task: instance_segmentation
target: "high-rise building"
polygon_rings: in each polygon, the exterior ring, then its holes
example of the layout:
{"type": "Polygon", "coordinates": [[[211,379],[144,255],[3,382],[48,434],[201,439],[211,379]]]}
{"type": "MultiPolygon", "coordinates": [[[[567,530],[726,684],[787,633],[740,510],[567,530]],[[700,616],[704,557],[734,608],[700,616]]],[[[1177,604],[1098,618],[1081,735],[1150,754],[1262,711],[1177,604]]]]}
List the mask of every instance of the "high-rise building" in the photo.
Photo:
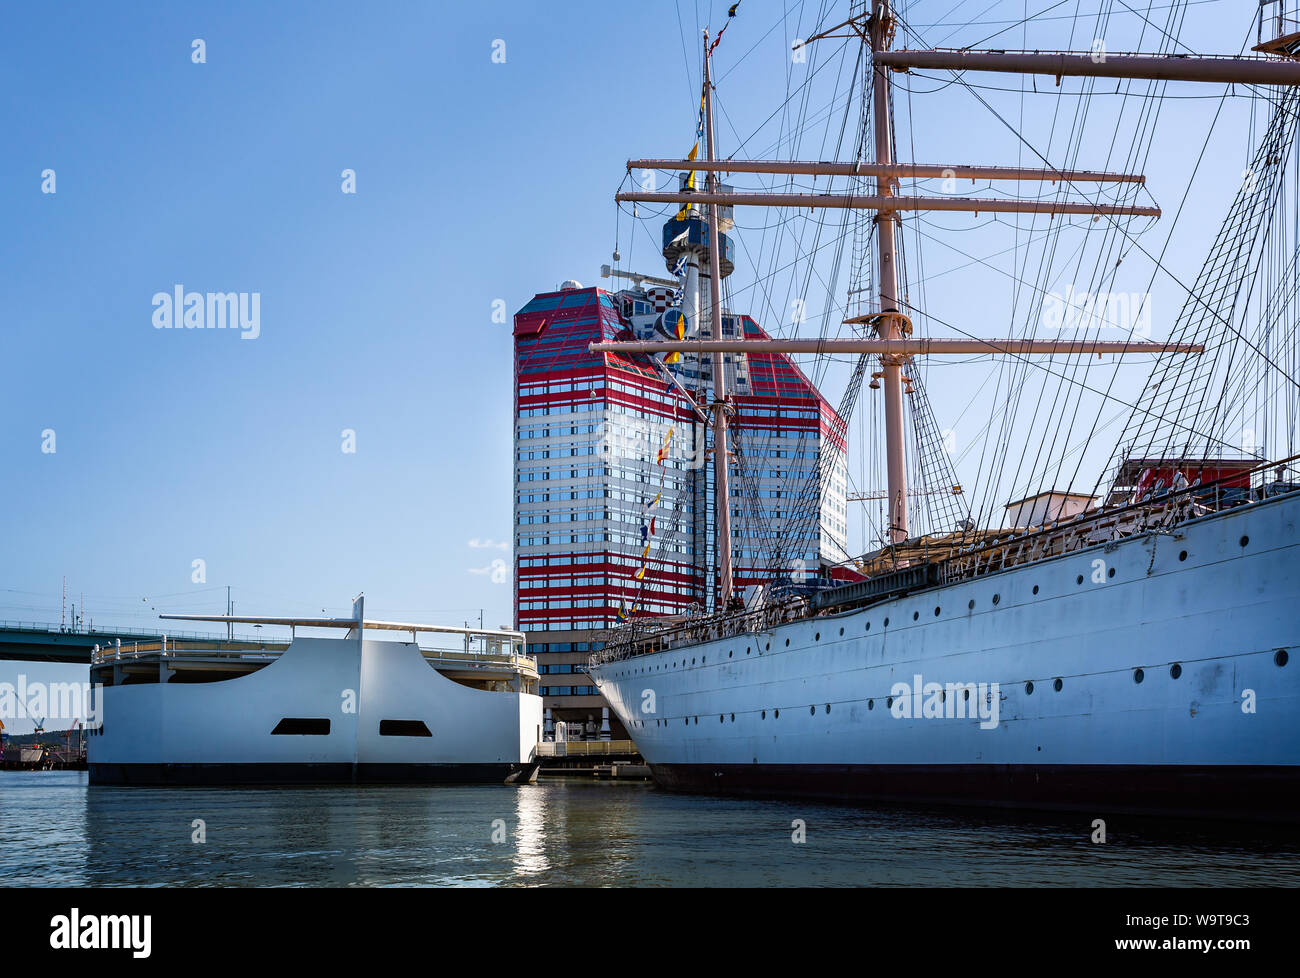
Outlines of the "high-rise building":
{"type": "MultiPolygon", "coordinates": [[[[622,616],[704,614],[714,610],[718,591],[711,431],[702,419],[712,398],[712,363],[687,354],[671,365],[658,356],[594,354],[587,347],[596,341],[671,333],[683,313],[685,334],[708,336],[707,227],[693,211],[664,225],[665,260],[682,274],[680,291],[671,280],[615,272],[635,281],[630,288],[611,292],[569,282],[528,302],[515,316],[515,616],[538,660],[547,721],[576,722],[587,736],[611,736],[608,709],[584,671],[591,645],[622,616]]],[[[725,355],[728,396],[734,408],[730,487],[735,590],[743,598],[777,578],[805,579],[846,558],[846,466],[843,424],[836,413],[787,355],[742,353],[725,355]]],[[[754,319],[722,310],[721,334],[759,340],[767,335],[754,319]]],[[[722,275],[731,273],[731,242],[721,236],[722,275]]]]}

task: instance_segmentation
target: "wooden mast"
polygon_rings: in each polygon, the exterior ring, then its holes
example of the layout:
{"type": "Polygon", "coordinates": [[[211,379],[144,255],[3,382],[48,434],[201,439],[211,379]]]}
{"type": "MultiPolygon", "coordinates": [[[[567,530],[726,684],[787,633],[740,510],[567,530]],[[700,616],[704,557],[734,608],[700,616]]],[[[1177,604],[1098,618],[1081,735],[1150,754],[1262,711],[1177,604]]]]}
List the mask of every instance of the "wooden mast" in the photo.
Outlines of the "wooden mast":
{"type": "MultiPolygon", "coordinates": [[[[714,351],[712,355],[712,363],[714,399],[712,405],[714,433],[715,501],[715,527],[717,540],[720,610],[725,612],[730,606],[733,595],[732,543],[730,517],[729,467],[730,456],[727,429],[727,412],[730,406],[727,400],[723,353],[714,351]]],[[[721,272],[719,248],[718,193],[718,180],[716,171],[709,170],[706,187],[712,197],[708,203],[708,245],[710,269],[710,317],[713,340],[722,340],[721,272]]],[[[705,160],[711,162],[716,158],[708,31],[704,31],[704,100],[706,135],[705,160]]]]}

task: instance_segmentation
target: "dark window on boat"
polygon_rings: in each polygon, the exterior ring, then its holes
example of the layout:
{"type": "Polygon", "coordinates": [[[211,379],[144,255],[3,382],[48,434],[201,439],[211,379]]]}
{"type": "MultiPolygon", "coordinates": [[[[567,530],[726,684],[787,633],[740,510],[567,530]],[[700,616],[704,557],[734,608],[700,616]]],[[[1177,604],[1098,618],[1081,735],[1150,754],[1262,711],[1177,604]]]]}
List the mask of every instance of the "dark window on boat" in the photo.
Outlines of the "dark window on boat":
{"type": "Polygon", "coordinates": [[[1063,682],[1061,678],[1056,678],[1054,681],[1054,688],[1057,692],[1061,691],[1063,686],[1063,682]]]}
{"type": "Polygon", "coordinates": [[[1115,576],[1116,570],[1113,566],[1108,571],[1108,576],[1112,578],[1115,576]]]}
{"type": "Polygon", "coordinates": [[[816,632],[818,633],[815,633],[815,641],[820,641],[820,632],[816,632]]]}
{"type": "Polygon", "coordinates": [[[1077,579],[1076,580],[1076,584],[1082,584],[1083,580],[1083,575],[1078,575],[1077,579]]]}
{"type": "Polygon", "coordinates": [[[1133,676],[1135,683],[1139,683],[1143,682],[1144,678],[1144,672],[1141,668],[1137,668],[1134,672],[1133,676]]]}
{"type": "Polygon", "coordinates": [[[1170,674],[1171,678],[1176,679],[1180,678],[1183,669],[1179,663],[1174,663],[1170,669],[1170,674]]]}
{"type": "Polygon", "coordinates": [[[934,609],[934,614],[936,617],[940,615],[941,609],[940,607],[936,606],[935,611],[934,609]]]}
{"type": "Polygon", "coordinates": [[[815,715],[815,706],[810,706],[810,715],[815,715]]]}
{"type": "Polygon", "coordinates": [[[972,598],[968,603],[968,609],[973,609],[975,605],[975,602],[972,598]]]}
{"type": "Polygon", "coordinates": [[[404,720],[386,719],[380,721],[379,730],[380,736],[432,737],[432,733],[424,722],[419,720],[404,720]]]}
{"type": "Polygon", "coordinates": [[[1184,561],[1187,559],[1188,553],[1185,549],[1184,551],[1180,551],[1179,558],[1180,561],[1184,561]]]}
{"type": "Polygon", "coordinates": [[[286,718],[281,719],[272,731],[272,735],[328,735],[330,731],[330,720],[326,718],[286,718]]]}
{"type": "Polygon", "coordinates": [[[779,718],[779,709],[775,709],[774,712],[774,718],[779,718]]]}
{"type": "Polygon", "coordinates": [[[1039,586],[1035,585],[1032,590],[1033,595],[1037,595],[1039,592],[1039,586]]]}
{"type": "Polygon", "coordinates": [[[844,632],[844,628],[842,626],[839,630],[839,635],[843,637],[844,632]]]}
{"type": "Polygon", "coordinates": [[[913,617],[915,622],[915,620],[919,619],[919,611],[914,611],[913,617]]]}
{"type": "Polygon", "coordinates": [[[1031,695],[1034,691],[1034,683],[1032,681],[1025,683],[1025,691],[1027,695],[1031,695]]]}
{"type": "Polygon", "coordinates": [[[1279,649],[1275,652],[1274,659],[1275,664],[1279,667],[1283,667],[1289,663],[1289,652],[1285,649],[1279,649]]]}
{"type": "Polygon", "coordinates": [[[868,710],[873,710],[874,708],[874,700],[870,699],[869,698],[867,706],[868,705],[868,710]]]}
{"type": "Polygon", "coordinates": [[[1000,594],[995,593],[992,598],[992,603],[997,606],[1000,602],[1000,594]]]}
{"type": "Polygon", "coordinates": [[[890,619],[887,616],[884,620],[884,627],[888,627],[890,619]]]}
{"type": "Polygon", "coordinates": [[[1249,541],[1249,536],[1244,535],[1239,539],[1240,546],[1244,548],[1248,545],[1249,541]]]}

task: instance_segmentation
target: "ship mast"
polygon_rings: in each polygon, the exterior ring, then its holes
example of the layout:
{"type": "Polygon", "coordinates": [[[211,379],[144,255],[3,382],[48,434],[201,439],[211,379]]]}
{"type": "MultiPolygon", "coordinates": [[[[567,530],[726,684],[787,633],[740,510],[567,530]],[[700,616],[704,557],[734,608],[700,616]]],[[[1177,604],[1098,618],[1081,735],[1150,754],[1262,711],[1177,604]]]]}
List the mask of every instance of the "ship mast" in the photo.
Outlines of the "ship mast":
{"type": "MultiPolygon", "coordinates": [[[[715,524],[719,562],[719,587],[721,611],[728,611],[733,595],[732,546],[730,521],[729,454],[727,427],[727,413],[730,406],[727,399],[723,352],[713,352],[712,361],[714,399],[712,404],[714,436],[715,497],[715,524]]],[[[708,204],[708,245],[710,268],[710,317],[712,338],[720,341],[722,337],[721,277],[718,226],[718,205],[715,200],[708,204]]],[[[716,157],[708,30],[704,34],[704,100],[706,133],[705,160],[712,163],[716,157]]],[[[716,170],[708,170],[706,186],[710,194],[718,194],[718,179],[716,170]]]]}
{"type": "MultiPolygon", "coordinates": [[[[906,358],[888,354],[882,356],[888,503],[887,537],[892,544],[908,538],[907,481],[905,459],[902,368],[906,358]]],[[[894,30],[894,20],[889,0],[883,0],[868,26],[873,59],[873,102],[875,163],[883,168],[894,164],[890,120],[890,83],[887,70],[875,60],[880,52],[887,49],[894,30]]],[[[878,241],[879,273],[879,315],[875,320],[878,337],[883,340],[902,340],[903,334],[897,295],[896,210],[882,206],[875,219],[878,241]]],[[[876,176],[876,195],[885,199],[894,195],[894,177],[876,176]]]]}
{"type": "Polygon", "coordinates": [[[1116,353],[1203,354],[1204,344],[1128,341],[1005,339],[913,339],[911,319],[900,307],[896,250],[897,219],[901,211],[946,211],[1160,217],[1160,208],[1133,204],[1053,199],[965,198],[897,195],[898,177],[927,178],[937,173],[1013,181],[1039,180],[1067,184],[1143,184],[1141,174],[1019,167],[987,167],[899,162],[894,157],[890,119],[890,72],[917,67],[1108,77],[1143,78],[1284,86],[1300,84],[1300,33],[1255,47],[1264,57],[1110,55],[1098,60],[1087,52],[1003,52],[890,49],[896,23],[891,0],[873,0],[869,10],[795,45],[831,37],[858,36],[871,45],[874,163],[721,160],[713,140],[711,76],[706,37],[704,94],[708,137],[705,158],[697,161],[629,160],[628,167],[656,168],[665,163],[708,172],[707,190],[617,192],[616,202],[677,203],[708,207],[712,337],[659,341],[621,340],[594,342],[587,347],[594,353],[693,353],[700,357],[712,354],[715,399],[713,409],[721,588],[725,607],[732,595],[726,401],[723,353],[733,351],[760,353],[870,353],[881,357],[884,382],[889,509],[888,538],[892,545],[906,540],[909,532],[903,405],[904,366],[916,355],[979,353],[1064,355],[1116,353]],[[879,256],[879,308],[875,313],[845,320],[846,324],[872,326],[877,336],[848,339],[722,339],[717,216],[718,205],[738,205],[875,210],[879,256]],[[742,193],[720,191],[717,173],[730,172],[819,173],[875,177],[874,195],[742,193]]]}

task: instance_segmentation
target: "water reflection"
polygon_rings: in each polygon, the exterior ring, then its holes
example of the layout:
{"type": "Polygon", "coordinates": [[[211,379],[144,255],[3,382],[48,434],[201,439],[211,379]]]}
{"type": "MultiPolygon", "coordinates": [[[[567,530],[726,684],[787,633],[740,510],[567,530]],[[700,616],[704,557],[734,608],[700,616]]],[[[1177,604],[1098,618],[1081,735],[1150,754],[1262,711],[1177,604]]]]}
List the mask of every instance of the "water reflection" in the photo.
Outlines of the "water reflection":
{"type": "Polygon", "coordinates": [[[519,785],[516,794],[515,820],[514,875],[518,877],[528,877],[546,873],[551,867],[547,852],[547,821],[549,793],[536,785],[519,785]]]}
{"type": "Polygon", "coordinates": [[[140,886],[581,885],[901,885],[1186,885],[1203,886],[1300,885],[1300,842],[1283,828],[1109,819],[1106,844],[1091,843],[1091,816],[1027,816],[946,810],[882,809],[673,795],[647,785],[568,780],[516,786],[206,789],[90,788],[83,772],[2,772],[0,776],[0,871],[11,884],[140,886]],[[806,824],[806,842],[792,842],[791,822],[798,818],[806,824]],[[493,839],[494,821],[505,830],[499,841],[493,839]]]}

